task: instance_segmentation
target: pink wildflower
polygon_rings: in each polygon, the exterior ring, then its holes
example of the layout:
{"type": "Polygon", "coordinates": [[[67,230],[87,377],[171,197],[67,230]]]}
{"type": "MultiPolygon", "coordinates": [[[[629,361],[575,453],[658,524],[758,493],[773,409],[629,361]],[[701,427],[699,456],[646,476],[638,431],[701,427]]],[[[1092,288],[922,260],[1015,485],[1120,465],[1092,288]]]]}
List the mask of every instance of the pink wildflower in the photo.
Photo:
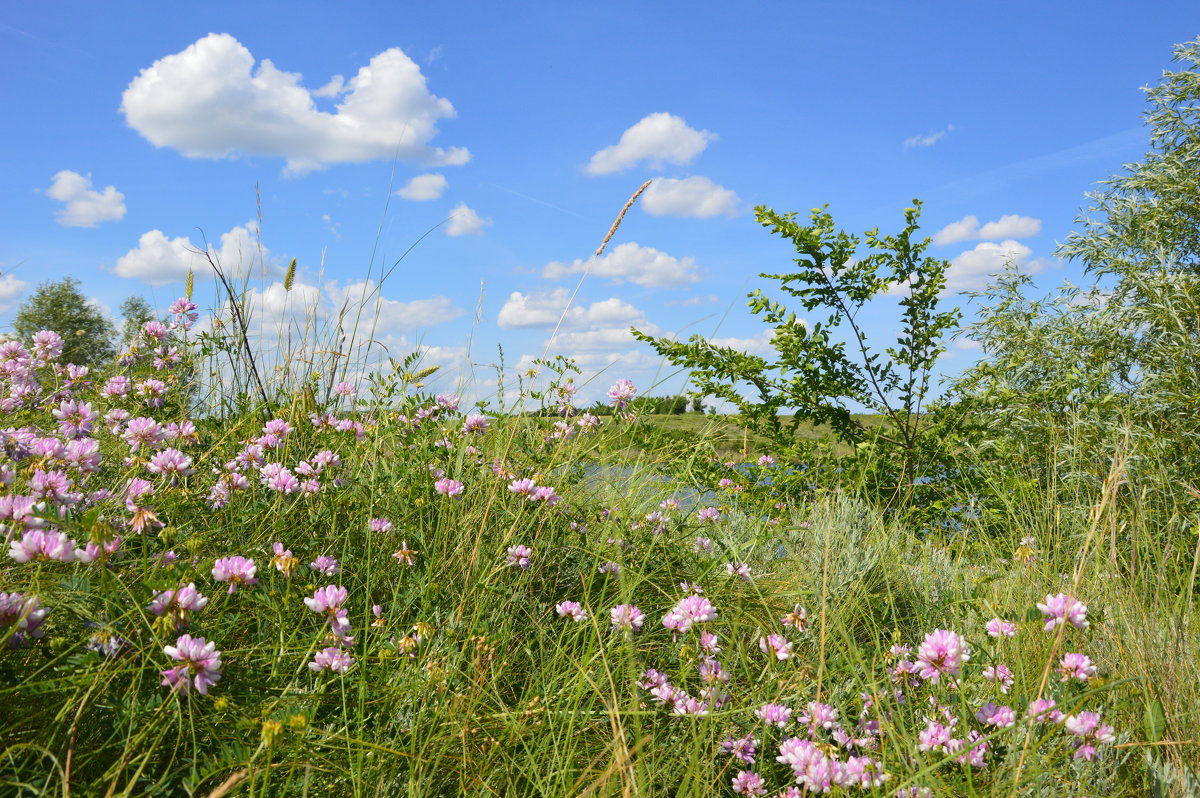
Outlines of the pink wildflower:
{"type": "Polygon", "coordinates": [[[751,771],[740,770],[732,779],[732,788],[734,793],[750,796],[765,796],[767,791],[761,776],[751,771]]]}
{"type": "Polygon", "coordinates": [[[177,589],[171,589],[160,592],[146,608],[157,617],[161,617],[169,612],[174,620],[175,629],[179,630],[185,627],[190,620],[190,614],[199,610],[206,606],[209,599],[201,594],[193,583],[177,589]]]}
{"type": "Polygon", "coordinates": [[[54,530],[29,529],[25,531],[21,538],[10,540],[9,557],[20,563],[51,560],[68,563],[74,561],[78,552],[75,548],[75,542],[64,533],[54,530]]]}
{"type": "Polygon", "coordinates": [[[331,576],[340,572],[340,564],[336,559],[327,555],[319,555],[309,566],[310,570],[327,576],[331,576]]]}
{"type": "Polygon", "coordinates": [[[771,635],[759,638],[759,648],[763,653],[773,657],[779,661],[784,661],[792,657],[792,652],[793,644],[781,635],[777,634],[771,634],[771,635]]]}
{"type": "Polygon", "coordinates": [[[1014,682],[1014,676],[1010,669],[1001,663],[994,666],[990,665],[984,668],[982,674],[985,679],[992,681],[998,684],[1002,693],[1008,693],[1014,682]]]}
{"type": "Polygon", "coordinates": [[[630,604],[622,604],[611,608],[610,613],[611,628],[633,631],[641,629],[645,616],[637,606],[630,604]]]}
{"type": "Polygon", "coordinates": [[[701,509],[696,513],[699,520],[705,523],[712,524],[716,523],[720,518],[720,511],[715,507],[707,507],[701,509]]]}
{"type": "Polygon", "coordinates": [[[637,393],[637,389],[629,379],[618,379],[609,389],[607,394],[611,405],[618,410],[624,410],[637,393]]]}
{"type": "Polygon", "coordinates": [[[791,721],[792,709],[786,705],[780,704],[769,703],[759,707],[755,712],[756,717],[769,725],[774,725],[781,728],[791,721]]]}
{"type": "Polygon", "coordinates": [[[1095,756],[1097,743],[1112,744],[1116,739],[1111,725],[1101,723],[1101,717],[1098,713],[1090,712],[1082,712],[1077,715],[1067,716],[1063,722],[1064,728],[1071,734],[1078,738],[1077,747],[1073,759],[1091,761],[1095,756]]]}
{"type": "Polygon", "coordinates": [[[453,498],[460,496],[463,492],[464,488],[463,484],[459,481],[447,478],[441,478],[435,482],[435,489],[437,493],[453,498]]]}
{"type": "Polygon", "coordinates": [[[781,619],[782,625],[793,628],[798,632],[803,633],[807,627],[807,616],[805,608],[801,604],[796,604],[791,613],[784,615],[781,619]]]}
{"type": "Polygon", "coordinates": [[[1017,629],[1015,623],[999,618],[994,618],[987,622],[985,627],[986,631],[989,636],[994,638],[1015,636],[1017,629]]]}
{"type": "Polygon", "coordinates": [[[506,564],[524,569],[528,569],[530,565],[530,557],[532,554],[532,549],[524,544],[518,544],[508,548],[506,552],[506,564]]]}
{"type": "Polygon", "coordinates": [[[808,703],[798,719],[801,724],[808,727],[810,736],[815,736],[819,730],[831,730],[837,726],[839,714],[838,710],[829,705],[814,701],[808,703]]]}
{"type": "Polygon", "coordinates": [[[166,646],[163,650],[166,655],[181,664],[175,667],[161,672],[164,678],[161,684],[186,695],[191,685],[202,695],[207,694],[209,688],[221,679],[221,652],[215,649],[215,644],[209,642],[203,637],[193,638],[185,633],[179,637],[174,646],[166,646]]]}
{"type": "Polygon", "coordinates": [[[543,501],[549,506],[553,506],[557,504],[560,498],[553,487],[541,486],[536,488],[532,495],[528,497],[532,501],[543,501]]]}
{"type": "Polygon", "coordinates": [[[409,549],[406,541],[402,541],[401,550],[394,552],[392,556],[396,558],[399,563],[404,563],[412,567],[415,563],[414,556],[419,552],[409,549]]]}
{"type": "Polygon", "coordinates": [[[993,702],[988,702],[975,713],[975,718],[982,724],[1002,728],[1012,727],[1016,721],[1016,714],[1012,708],[1004,705],[997,705],[993,702]]]}
{"type": "Polygon", "coordinates": [[[570,619],[577,622],[581,622],[587,619],[588,615],[586,611],[578,602],[570,601],[565,601],[555,606],[559,616],[570,619]]]}
{"type": "Polygon", "coordinates": [[[42,330],[33,334],[32,339],[34,357],[47,361],[57,359],[63,352],[63,339],[56,331],[42,330]]]}
{"type": "Polygon", "coordinates": [[[759,741],[752,734],[748,734],[743,737],[735,739],[731,737],[721,742],[721,747],[724,752],[747,764],[754,764],[756,760],[756,749],[759,741]]]}
{"type": "Polygon", "coordinates": [[[14,626],[14,630],[10,635],[5,631],[0,632],[0,636],[8,636],[10,648],[17,648],[25,644],[29,638],[42,638],[46,630],[40,629],[49,610],[40,606],[40,600],[36,595],[15,592],[10,593],[0,592],[0,630],[4,630],[14,626]]]}
{"type": "Polygon", "coordinates": [[[513,479],[508,488],[509,492],[519,495],[530,496],[538,488],[534,480],[527,478],[513,479]]]}
{"type": "Polygon", "coordinates": [[[328,670],[344,675],[355,662],[351,655],[343,649],[335,647],[327,647],[315,654],[313,659],[307,666],[314,672],[328,670]]]}
{"type": "Polygon", "coordinates": [[[1086,655],[1079,653],[1066,653],[1059,662],[1058,669],[1062,675],[1061,682],[1067,682],[1074,679],[1084,682],[1097,674],[1097,667],[1086,655]]]}
{"type": "Polygon", "coordinates": [[[290,470],[278,463],[270,463],[263,466],[260,471],[260,477],[263,484],[269,489],[281,493],[287,494],[299,492],[301,486],[299,481],[290,470]]]}
{"type": "Polygon", "coordinates": [[[1060,711],[1056,709],[1056,703],[1053,699],[1043,698],[1033,700],[1029,705],[1025,715],[1036,722],[1042,723],[1044,722],[1059,723],[1062,719],[1064,715],[1060,711]]]}
{"type": "Polygon", "coordinates": [[[969,651],[963,638],[950,630],[937,630],[927,635],[917,651],[918,675],[923,679],[936,683],[942,675],[957,676],[963,663],[969,659],[969,651]]]}
{"type": "Polygon", "coordinates": [[[1047,595],[1045,603],[1038,603],[1037,608],[1045,615],[1045,631],[1052,631],[1056,626],[1068,623],[1073,627],[1081,629],[1089,627],[1089,623],[1086,617],[1088,607],[1072,597],[1065,594],[1061,593],[1055,595],[1047,595]]]}
{"type": "Polygon", "coordinates": [[[665,627],[677,633],[687,633],[695,624],[714,620],[717,616],[717,610],[707,598],[694,594],[681,599],[671,611],[667,613],[662,622],[665,627]]]}
{"type": "Polygon", "coordinates": [[[146,469],[156,475],[170,476],[177,479],[192,473],[192,459],[175,448],[167,448],[153,455],[146,469]]]}
{"type": "Polygon", "coordinates": [[[286,577],[290,577],[299,563],[299,561],[290,550],[284,548],[283,544],[276,541],[273,545],[274,556],[272,557],[271,564],[281,573],[286,577]]]}
{"type": "Polygon", "coordinates": [[[228,593],[233,594],[239,586],[251,586],[257,584],[256,573],[256,566],[252,560],[241,556],[231,556],[216,560],[212,572],[213,578],[217,581],[229,583],[228,593]]]}
{"type": "Polygon", "coordinates": [[[947,752],[953,735],[952,728],[930,720],[925,729],[918,734],[918,749],[923,752],[934,751],[947,752]]]}
{"type": "Polygon", "coordinates": [[[731,562],[726,564],[727,573],[732,576],[736,576],[745,581],[750,581],[751,568],[749,564],[740,562],[731,562]]]}
{"type": "Polygon", "coordinates": [[[372,518],[369,523],[369,528],[371,532],[384,533],[389,532],[393,527],[392,522],[386,518],[372,518]]]}
{"type": "Polygon", "coordinates": [[[353,627],[348,618],[348,610],[342,606],[348,599],[348,592],[345,587],[334,585],[329,585],[315,590],[312,597],[303,599],[305,605],[314,613],[324,615],[334,635],[339,638],[346,638],[353,627]]]}

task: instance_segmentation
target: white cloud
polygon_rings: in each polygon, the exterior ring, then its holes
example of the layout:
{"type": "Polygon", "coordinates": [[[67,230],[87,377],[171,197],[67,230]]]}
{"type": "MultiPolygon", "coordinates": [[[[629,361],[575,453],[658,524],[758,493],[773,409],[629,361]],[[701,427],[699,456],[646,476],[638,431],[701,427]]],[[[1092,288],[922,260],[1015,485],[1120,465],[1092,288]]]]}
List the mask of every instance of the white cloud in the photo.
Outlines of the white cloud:
{"type": "Polygon", "coordinates": [[[103,221],[120,221],[127,214],[123,194],[110,184],[101,193],[92,189],[91,174],[85,176],[70,170],[61,170],[53,176],[51,185],[45,192],[48,196],[65,204],[56,214],[56,221],[61,225],[71,227],[94,227],[103,221]]]}
{"type": "Polygon", "coordinates": [[[482,218],[472,208],[461,202],[452,209],[449,221],[446,227],[446,235],[452,237],[467,235],[482,235],[484,227],[492,224],[492,220],[488,218],[482,218]]]}
{"type": "Polygon", "coordinates": [[[608,278],[615,283],[630,282],[647,287],[676,286],[699,281],[696,262],[692,257],[677,258],[651,247],[643,247],[634,242],[626,242],[614,248],[598,258],[594,256],[586,260],[576,259],[569,264],[557,261],[547,264],[543,269],[543,276],[549,279],[558,279],[585,271],[595,276],[608,278]]]}
{"type": "Polygon", "coordinates": [[[975,215],[968,215],[961,220],[949,224],[938,231],[933,235],[932,240],[935,245],[947,245],[973,239],[978,236],[979,220],[975,215]]]}
{"type": "Polygon", "coordinates": [[[6,313],[13,308],[29,286],[28,282],[21,280],[10,274],[0,274],[0,313],[6,313]]]}
{"type": "Polygon", "coordinates": [[[101,314],[104,318],[117,325],[118,320],[111,307],[103,301],[95,297],[89,297],[85,302],[86,305],[101,314]]]}
{"type": "Polygon", "coordinates": [[[335,280],[325,284],[325,291],[333,308],[338,309],[344,306],[350,309],[364,308],[361,325],[383,331],[390,331],[429,327],[457,318],[465,312],[462,308],[456,307],[448,297],[442,296],[406,301],[388,299],[380,294],[374,281],[368,280],[340,286],[335,280]]]}
{"type": "Polygon", "coordinates": [[[513,292],[498,313],[497,324],[502,328],[520,328],[555,327],[562,319],[562,326],[568,328],[626,327],[646,322],[645,312],[618,298],[614,297],[584,306],[580,304],[567,307],[570,296],[566,289],[558,288],[550,292],[534,292],[527,294],[517,291],[513,292]]]}
{"type": "Polygon", "coordinates": [[[316,97],[329,98],[337,97],[346,91],[344,75],[336,74],[323,86],[311,93],[316,97]]]}
{"type": "MultiPolygon", "coordinates": [[[[294,350],[340,348],[344,351],[361,350],[369,344],[399,345],[406,353],[414,350],[400,333],[433,326],[460,316],[465,312],[445,296],[402,301],[390,299],[380,294],[373,280],[342,284],[334,279],[318,285],[297,279],[289,292],[278,279],[263,286],[252,286],[244,293],[243,312],[255,344],[267,347],[276,356],[278,344],[284,338],[294,350]]],[[[200,329],[211,330],[211,317],[204,317],[200,329]]],[[[223,309],[221,315],[228,318],[228,310],[223,309]]]]}
{"type": "Polygon", "coordinates": [[[408,200],[419,201],[435,200],[440,198],[447,187],[448,182],[444,175],[437,173],[428,173],[415,176],[403,187],[396,192],[397,195],[408,200]]]}
{"type": "Polygon", "coordinates": [[[920,148],[932,146],[938,142],[956,127],[952,124],[950,124],[944,129],[921,136],[913,136],[906,139],[903,144],[904,149],[920,148]]]}
{"type": "Polygon", "coordinates": [[[730,217],[736,215],[739,199],[736,193],[715,183],[707,177],[695,176],[684,179],[656,179],[642,196],[642,208],[650,214],[682,217],[709,218],[723,214],[730,217]]]}
{"type": "Polygon", "coordinates": [[[623,133],[618,143],[604,148],[594,154],[586,168],[587,172],[594,175],[608,174],[624,170],[644,161],[649,162],[652,168],[660,169],[664,162],[680,165],[689,163],[705,149],[709,142],[718,139],[717,135],[706,130],[699,131],[692,128],[680,117],[660,112],[646,116],[623,133]]]}
{"type": "Polygon", "coordinates": [[[989,222],[981,227],[979,231],[979,239],[986,240],[1016,239],[1037,236],[1041,231],[1043,222],[1032,217],[1011,214],[1002,216],[999,220],[989,222]]]}
{"type": "Polygon", "coordinates": [[[1015,214],[1009,214],[980,226],[978,217],[970,215],[948,225],[936,232],[932,239],[935,245],[946,245],[974,239],[993,241],[1024,238],[1035,236],[1041,232],[1042,223],[1039,219],[1015,214]]]}
{"type": "MultiPolygon", "coordinates": [[[[1019,268],[1029,266],[1029,256],[1033,253],[1029,247],[1014,240],[1007,240],[1000,243],[988,242],[981,242],[974,249],[966,251],[955,257],[946,273],[947,285],[941,296],[947,296],[966,291],[974,291],[986,286],[991,276],[1004,270],[1007,263],[1012,262],[1019,268]]],[[[1033,270],[1037,271],[1041,267],[1035,265],[1033,270]]]]}
{"type": "MultiPolygon", "coordinates": [[[[142,279],[154,285],[182,282],[190,269],[198,277],[208,275],[210,267],[202,249],[194,244],[188,237],[169,238],[157,228],[141,235],[138,246],[116,260],[114,271],[118,276],[142,279]]],[[[238,226],[220,236],[220,247],[210,245],[209,250],[228,274],[244,270],[259,256],[259,246],[255,236],[256,224],[250,221],[244,226],[238,226]]],[[[266,257],[267,251],[264,247],[261,254],[266,257]]]]}
{"type": "Polygon", "coordinates": [[[444,149],[430,146],[439,120],[456,115],[450,101],[430,94],[420,67],[398,47],[377,54],[348,81],[337,76],[314,93],[300,84],[302,75],[281,71],[267,58],[256,64],[251,52],[230,34],[209,34],[178,53],[162,57],[135,77],[122,95],[121,109],[129,125],[156,146],[174,148],[187,157],[221,158],[237,154],[285,157],[289,172],[302,173],[334,163],[356,163],[396,157],[421,163],[456,165],[469,161],[470,153],[460,146],[444,149]],[[335,113],[318,110],[314,97],[340,97],[335,113]]]}

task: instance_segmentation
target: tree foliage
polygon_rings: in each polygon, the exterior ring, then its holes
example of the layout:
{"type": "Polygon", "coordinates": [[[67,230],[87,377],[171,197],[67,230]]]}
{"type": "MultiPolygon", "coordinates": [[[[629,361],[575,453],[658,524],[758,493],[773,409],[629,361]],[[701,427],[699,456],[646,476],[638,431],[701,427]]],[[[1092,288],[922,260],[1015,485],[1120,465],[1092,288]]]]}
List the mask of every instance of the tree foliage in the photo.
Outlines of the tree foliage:
{"type": "Polygon", "coordinates": [[[759,276],[773,280],[808,313],[821,312],[825,317],[809,323],[759,289],[749,294],[749,310],[771,328],[771,356],[762,356],[715,344],[696,334],[685,342],[633,332],[674,364],[690,369],[696,394],[719,397],[737,407],[743,424],[782,443],[790,443],[802,422],[829,426],[840,441],[855,446],[871,442],[884,451],[883,463],[892,467],[891,491],[909,497],[921,455],[929,450],[927,414],[933,364],[945,348],[945,338],[961,317],[957,309],[939,309],[948,263],[926,255],[929,239],[917,237],[920,201],[906,210],[903,230],[887,236],[872,228],[861,238],[837,228],[832,217],[825,209],[814,209],[807,225],[798,222],[796,213],[780,214],[766,207],[755,208],[758,222],[794,245],[796,270],[759,276]],[[900,294],[900,328],[894,343],[879,349],[870,342],[861,320],[868,306],[889,291],[900,294]],[[887,424],[869,431],[851,412],[853,404],[885,417],[887,424]]]}
{"type": "Polygon", "coordinates": [[[980,295],[987,301],[969,332],[988,356],[959,380],[955,392],[974,402],[986,432],[980,441],[993,465],[1020,464],[1030,478],[1060,490],[1094,490],[1107,474],[1115,451],[1124,452],[1129,490],[1139,494],[1139,511],[1175,514],[1181,483],[1200,484],[1200,247],[1200,41],[1178,45],[1174,57],[1185,69],[1165,72],[1159,85],[1147,89],[1149,149],[1143,159],[1104,181],[1057,254],[1080,263],[1095,284],[1083,289],[1068,285],[1042,301],[1026,297],[1031,281],[1010,270],[980,295]]]}
{"type": "Polygon", "coordinates": [[[132,295],[124,300],[119,309],[121,315],[120,336],[120,344],[122,348],[128,347],[133,341],[146,323],[155,319],[153,310],[147,301],[140,296],[132,295]]]}
{"type": "Polygon", "coordinates": [[[112,323],[79,291],[79,282],[70,276],[61,280],[43,283],[19,308],[13,322],[13,330],[20,338],[27,340],[39,330],[52,330],[59,333],[64,339],[62,361],[79,365],[95,366],[116,354],[113,342],[115,331],[112,323]]]}

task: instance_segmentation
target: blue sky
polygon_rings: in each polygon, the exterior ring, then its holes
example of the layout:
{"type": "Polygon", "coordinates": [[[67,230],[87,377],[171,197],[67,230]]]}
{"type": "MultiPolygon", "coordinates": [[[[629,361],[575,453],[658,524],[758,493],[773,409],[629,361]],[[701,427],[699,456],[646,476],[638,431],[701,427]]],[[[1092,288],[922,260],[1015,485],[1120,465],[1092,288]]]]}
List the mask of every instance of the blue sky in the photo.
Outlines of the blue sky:
{"type": "MultiPolygon", "coordinates": [[[[1143,87],[1169,68],[1172,46],[1200,35],[1200,5],[1190,2],[1058,4],[1036,3],[404,3],[9,4],[0,17],[0,55],[7,122],[0,131],[0,331],[36,284],[70,274],[105,308],[138,293],[162,309],[181,292],[183,274],[194,261],[200,304],[212,299],[212,284],[188,250],[207,239],[231,266],[244,256],[262,324],[286,323],[300,296],[325,313],[421,239],[384,282],[376,337],[398,354],[423,346],[452,382],[464,362],[495,363],[498,343],[513,368],[548,352],[575,356],[597,379],[581,393],[594,398],[619,376],[647,385],[662,372],[650,351],[631,342],[627,327],[738,340],[752,351],[766,345],[743,294],[764,284],[757,273],[787,270],[791,251],[754,222],[755,204],[802,212],[827,202],[840,226],[896,230],[912,197],[924,200],[923,227],[950,261],[954,289],[977,289],[1010,256],[1049,288],[1080,273],[1052,256],[1095,183],[1145,152],[1143,87]],[[651,177],[656,181],[579,285],[580,271],[633,189],[651,177]],[[285,312],[277,282],[291,257],[299,261],[298,290],[285,312]],[[257,262],[255,185],[261,194],[263,263],[257,262]]],[[[881,343],[893,332],[886,298],[868,330],[881,343]]],[[[950,375],[971,362],[975,352],[955,349],[941,364],[950,375]]],[[[488,376],[477,372],[471,393],[487,396],[488,376]]]]}

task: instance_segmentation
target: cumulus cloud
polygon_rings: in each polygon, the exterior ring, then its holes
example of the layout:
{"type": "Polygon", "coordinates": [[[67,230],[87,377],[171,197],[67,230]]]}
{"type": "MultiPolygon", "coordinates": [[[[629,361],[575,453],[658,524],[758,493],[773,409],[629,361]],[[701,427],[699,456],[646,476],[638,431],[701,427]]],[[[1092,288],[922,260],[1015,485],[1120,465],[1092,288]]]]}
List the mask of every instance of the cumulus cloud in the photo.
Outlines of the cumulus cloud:
{"type": "MultiPolygon", "coordinates": [[[[208,275],[210,268],[202,247],[197,246],[187,237],[170,238],[161,231],[155,229],[140,235],[138,246],[116,260],[114,271],[118,276],[142,279],[153,285],[161,285],[183,281],[190,270],[198,277],[208,275]]],[[[256,223],[252,221],[243,226],[236,227],[221,235],[219,248],[210,244],[209,250],[228,273],[244,270],[259,256],[260,250],[256,237],[256,223]]],[[[268,251],[264,248],[260,251],[265,258],[268,251]]]]}
{"type": "MultiPolygon", "coordinates": [[[[410,352],[415,350],[402,333],[434,326],[462,315],[464,311],[445,296],[402,301],[383,296],[373,280],[345,283],[333,280],[318,284],[296,279],[289,291],[279,279],[263,285],[252,285],[243,295],[242,311],[254,345],[272,360],[279,359],[284,351],[328,354],[331,347],[360,356],[368,349],[410,352]]],[[[212,330],[212,316],[206,316],[200,321],[199,330],[212,330]]],[[[219,316],[229,319],[229,308],[223,304],[219,316]]]]}
{"type": "Polygon", "coordinates": [[[92,189],[91,174],[85,176],[70,170],[61,170],[53,176],[51,185],[46,191],[46,195],[65,204],[56,213],[56,222],[66,227],[96,227],[100,222],[121,220],[126,214],[124,195],[111,185],[98,192],[92,189]]]}
{"type": "Polygon", "coordinates": [[[377,54],[348,81],[338,76],[314,92],[301,85],[302,75],[283,71],[266,59],[259,61],[230,34],[208,34],[180,52],[160,58],[134,78],[122,95],[121,110],[130,126],[156,146],[173,148],[188,157],[222,158],[237,154],[285,157],[289,172],[301,173],[336,163],[357,163],[394,157],[430,165],[456,165],[468,162],[470,153],[462,147],[440,148],[429,145],[437,133],[438,120],[455,117],[452,103],[429,92],[419,66],[398,47],[377,54]],[[340,97],[333,113],[317,110],[317,98],[340,97]]]}
{"type": "Polygon", "coordinates": [[[1042,222],[1035,218],[1013,214],[1004,215],[998,220],[986,223],[979,229],[979,239],[986,240],[1016,239],[1036,236],[1041,232],[1042,222]]]}
{"type": "Polygon", "coordinates": [[[627,326],[646,322],[643,311],[624,301],[615,297],[585,305],[579,304],[567,307],[570,297],[569,292],[562,287],[550,292],[532,292],[527,294],[517,291],[512,292],[497,316],[497,324],[503,328],[555,327],[562,319],[562,326],[567,328],[627,326]]]}
{"type": "Polygon", "coordinates": [[[975,215],[969,215],[958,221],[953,222],[939,230],[933,235],[932,240],[935,245],[947,245],[973,239],[978,236],[979,220],[975,215]]]}
{"type": "Polygon", "coordinates": [[[492,224],[492,220],[488,218],[481,218],[477,212],[464,203],[461,202],[452,209],[449,221],[446,227],[446,235],[453,237],[468,235],[482,235],[484,227],[492,224]]]}
{"type": "Polygon", "coordinates": [[[736,193],[715,183],[707,177],[696,176],[683,179],[656,179],[642,196],[642,207],[648,214],[698,218],[710,218],[721,214],[732,217],[736,215],[739,199],[736,193]]]}
{"type": "Polygon", "coordinates": [[[447,187],[448,182],[444,175],[437,173],[428,173],[415,176],[403,187],[395,193],[405,199],[416,201],[425,201],[439,199],[447,187]]]}
{"type": "Polygon", "coordinates": [[[905,150],[916,148],[922,148],[932,146],[938,142],[955,129],[955,125],[951,124],[944,129],[924,135],[913,136],[905,139],[903,146],[905,150]]]}
{"type": "Polygon", "coordinates": [[[1009,214],[980,226],[978,217],[970,215],[948,225],[935,233],[932,240],[935,245],[946,245],[974,239],[993,241],[1031,237],[1041,233],[1042,223],[1039,219],[1015,214],[1009,214]]]}
{"type": "MultiPolygon", "coordinates": [[[[980,242],[974,249],[965,251],[953,259],[946,273],[947,284],[942,296],[947,296],[966,291],[978,290],[986,286],[991,276],[1004,270],[1010,261],[1020,268],[1030,265],[1029,257],[1033,253],[1029,247],[1015,240],[1007,240],[999,243],[989,242],[980,242]]],[[[1040,265],[1035,265],[1032,271],[1040,270],[1040,265]]]]}
{"type": "Polygon", "coordinates": [[[10,274],[0,274],[0,314],[6,313],[13,308],[29,286],[28,282],[21,280],[10,274]]]}
{"type": "MultiPolygon", "coordinates": [[[[579,331],[561,331],[547,340],[546,345],[549,351],[556,353],[568,353],[574,356],[581,352],[605,351],[630,347],[638,344],[628,327],[616,327],[579,331]]],[[[652,324],[638,325],[638,329],[651,334],[658,334],[658,328],[652,324]]]]}
{"type": "Polygon", "coordinates": [[[558,279],[585,271],[595,276],[608,278],[614,283],[629,282],[646,287],[659,287],[676,286],[699,281],[696,262],[692,257],[677,258],[651,247],[643,247],[634,242],[626,242],[610,250],[598,258],[594,256],[586,260],[576,259],[570,263],[555,261],[548,264],[543,268],[543,276],[549,279],[558,279]]]}
{"type": "Polygon", "coordinates": [[[594,154],[586,167],[587,172],[594,175],[609,174],[627,169],[641,162],[648,162],[652,168],[660,169],[665,162],[680,165],[689,163],[705,149],[709,142],[718,139],[717,135],[706,130],[694,130],[680,117],[660,112],[646,116],[623,133],[618,143],[604,148],[594,154]]]}
{"type": "Polygon", "coordinates": [[[382,331],[392,331],[429,327],[460,317],[465,311],[455,305],[447,296],[441,296],[405,301],[389,299],[382,296],[375,281],[365,280],[340,286],[335,280],[325,284],[325,291],[330,301],[330,308],[363,309],[363,325],[382,331]]]}

